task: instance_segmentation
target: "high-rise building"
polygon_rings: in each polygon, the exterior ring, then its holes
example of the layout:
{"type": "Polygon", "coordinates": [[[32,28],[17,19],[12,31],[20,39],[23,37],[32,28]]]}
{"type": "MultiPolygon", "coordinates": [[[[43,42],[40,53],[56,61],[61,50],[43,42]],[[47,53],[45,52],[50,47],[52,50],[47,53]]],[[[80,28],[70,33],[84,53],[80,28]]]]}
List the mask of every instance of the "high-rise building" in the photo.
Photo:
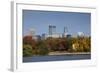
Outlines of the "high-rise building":
{"type": "Polygon", "coordinates": [[[68,31],[67,27],[64,27],[64,33],[67,33],[68,31]]]}
{"type": "Polygon", "coordinates": [[[64,29],[63,36],[66,37],[67,37],[68,30],[67,27],[64,27],[64,29]]]}
{"type": "Polygon", "coordinates": [[[29,31],[29,35],[32,36],[33,39],[35,36],[35,29],[31,28],[29,31]]]}
{"type": "Polygon", "coordinates": [[[52,35],[56,33],[56,26],[52,25],[49,25],[49,35],[52,35]]]}

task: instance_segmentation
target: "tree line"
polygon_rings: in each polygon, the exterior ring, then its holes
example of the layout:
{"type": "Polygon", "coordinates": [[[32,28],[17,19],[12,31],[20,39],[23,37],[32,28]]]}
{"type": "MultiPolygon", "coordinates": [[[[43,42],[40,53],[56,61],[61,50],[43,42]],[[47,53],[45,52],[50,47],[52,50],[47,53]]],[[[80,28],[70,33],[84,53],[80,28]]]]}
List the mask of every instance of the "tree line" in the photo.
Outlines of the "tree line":
{"type": "Polygon", "coordinates": [[[31,37],[33,36],[24,36],[23,39],[23,56],[28,56],[43,55],[48,55],[48,53],[53,52],[59,51],[60,52],[64,52],[62,51],[66,52],[64,51],[69,52],[73,52],[71,53],[76,52],[90,52],[91,50],[91,37],[74,37],[66,38],[68,37],[64,38],[54,38],[48,37],[50,38],[36,40],[31,37]]]}

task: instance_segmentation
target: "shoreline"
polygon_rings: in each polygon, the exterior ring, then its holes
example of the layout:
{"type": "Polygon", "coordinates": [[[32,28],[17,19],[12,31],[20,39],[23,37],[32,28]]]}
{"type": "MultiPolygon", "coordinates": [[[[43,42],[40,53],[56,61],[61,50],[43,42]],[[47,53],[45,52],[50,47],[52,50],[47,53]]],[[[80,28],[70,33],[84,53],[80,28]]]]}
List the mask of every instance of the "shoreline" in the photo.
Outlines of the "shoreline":
{"type": "Polygon", "coordinates": [[[28,56],[25,57],[32,57],[34,56],[34,57],[38,56],[36,57],[41,56],[39,57],[44,56],[57,56],[70,55],[91,55],[91,52],[80,52],[82,53],[78,52],[74,53],[76,52],[73,53],[65,52],[60,53],[62,52],[55,52],[57,53],[53,52],[51,52],[47,55],[38,55],[28,56]]]}
{"type": "Polygon", "coordinates": [[[61,52],[63,53],[59,52],[51,52],[47,55],[82,55],[91,54],[91,52],[75,52],[71,53],[67,52],[61,52]]]}

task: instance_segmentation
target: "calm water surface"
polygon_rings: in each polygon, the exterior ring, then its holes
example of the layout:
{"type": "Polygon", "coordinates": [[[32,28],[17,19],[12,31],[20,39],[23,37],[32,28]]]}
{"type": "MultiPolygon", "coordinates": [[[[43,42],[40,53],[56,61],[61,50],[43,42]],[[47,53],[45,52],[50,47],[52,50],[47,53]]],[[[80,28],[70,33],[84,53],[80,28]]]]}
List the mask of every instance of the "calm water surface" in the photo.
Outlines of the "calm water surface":
{"type": "Polygon", "coordinates": [[[83,55],[80,54],[78,55],[60,55],[46,56],[37,56],[27,57],[23,57],[23,62],[39,62],[52,61],[57,61],[70,60],[82,60],[91,59],[91,55],[89,54],[81,54],[83,55]]]}

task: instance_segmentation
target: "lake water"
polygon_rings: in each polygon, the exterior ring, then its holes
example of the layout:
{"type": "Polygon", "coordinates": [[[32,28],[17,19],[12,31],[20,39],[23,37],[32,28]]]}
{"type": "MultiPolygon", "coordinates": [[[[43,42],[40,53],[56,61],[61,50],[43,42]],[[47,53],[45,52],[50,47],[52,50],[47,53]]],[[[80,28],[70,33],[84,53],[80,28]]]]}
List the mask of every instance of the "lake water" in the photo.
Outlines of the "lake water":
{"type": "Polygon", "coordinates": [[[67,60],[65,61],[70,60],[82,60],[91,59],[91,54],[78,54],[80,55],[76,54],[78,55],[59,55],[45,56],[37,56],[27,57],[23,57],[23,61],[24,63],[29,62],[40,62],[53,61],[62,61],[67,60]]]}

